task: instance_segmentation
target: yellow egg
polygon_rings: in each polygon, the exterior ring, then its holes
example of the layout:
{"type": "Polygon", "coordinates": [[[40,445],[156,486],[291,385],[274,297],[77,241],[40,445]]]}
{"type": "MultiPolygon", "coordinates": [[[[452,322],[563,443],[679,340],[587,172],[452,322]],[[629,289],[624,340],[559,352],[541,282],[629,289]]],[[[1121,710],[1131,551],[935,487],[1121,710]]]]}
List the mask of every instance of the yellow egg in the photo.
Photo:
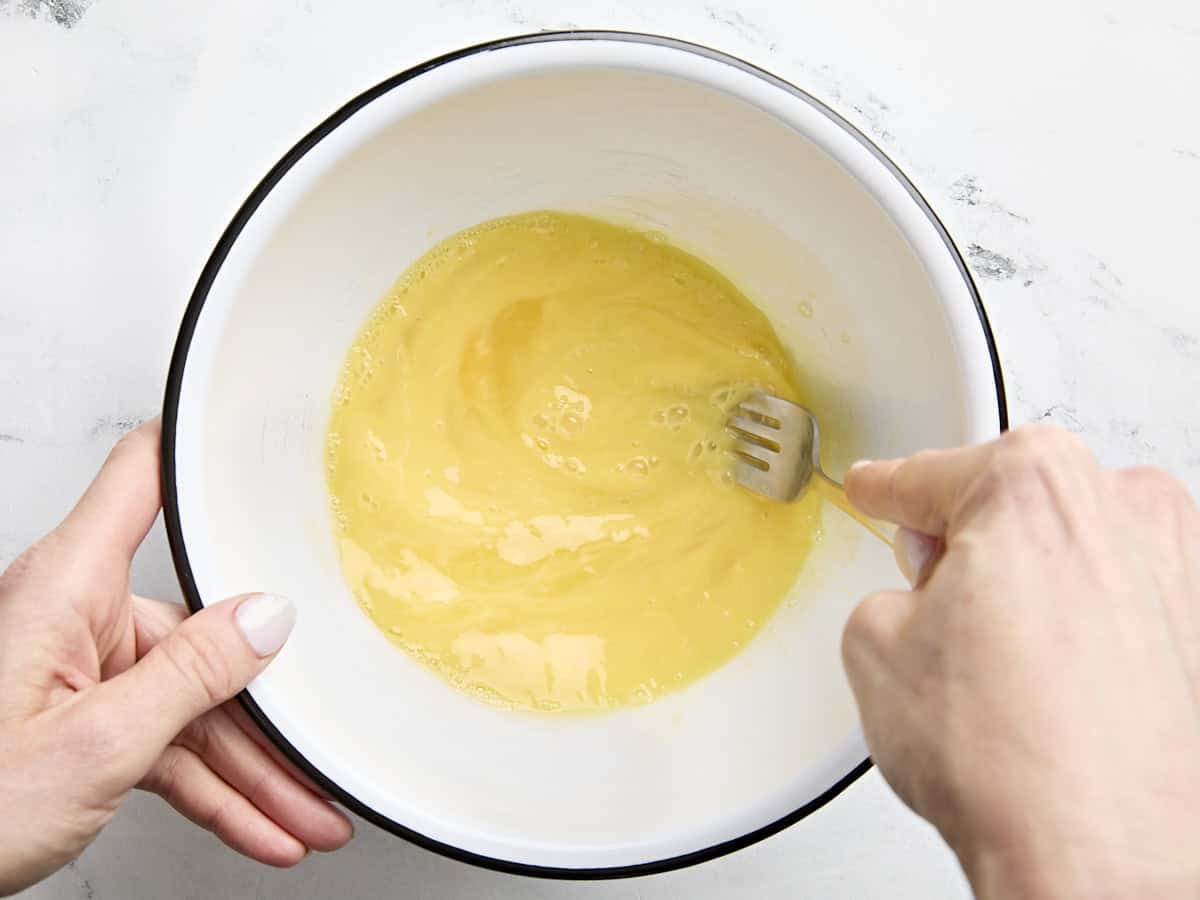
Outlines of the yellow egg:
{"type": "Polygon", "coordinates": [[[657,237],[578,215],[538,212],[491,221],[448,238],[410,268],[372,314],[347,354],[326,442],[328,481],[343,572],[362,608],[395,643],[463,689],[509,707],[555,711],[605,709],[646,702],[706,675],[745,647],[795,581],[817,530],[817,497],[789,505],[763,499],[731,484],[724,419],[741,396],[762,387],[799,402],[804,395],[793,364],[764,316],[717,270],[657,237]]]}

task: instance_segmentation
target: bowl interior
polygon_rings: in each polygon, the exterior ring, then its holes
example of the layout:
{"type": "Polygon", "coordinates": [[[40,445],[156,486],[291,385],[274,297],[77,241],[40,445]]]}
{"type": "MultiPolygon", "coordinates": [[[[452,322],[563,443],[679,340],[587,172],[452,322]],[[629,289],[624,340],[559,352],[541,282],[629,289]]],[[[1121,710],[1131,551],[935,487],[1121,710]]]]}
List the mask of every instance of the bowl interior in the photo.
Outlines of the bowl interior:
{"type": "Polygon", "coordinates": [[[659,232],[718,267],[767,313],[814,388],[808,401],[821,423],[824,461],[835,476],[854,460],[985,438],[997,431],[998,412],[988,350],[968,286],[935,226],[878,156],[816,106],[750,72],[681,49],[616,41],[568,42],[510,47],[457,59],[381,94],[327,133],[288,169],[249,216],[212,281],[189,342],[179,395],[173,459],[181,540],[202,603],[247,590],[284,591],[300,606],[299,625],[281,656],[251,688],[253,700],[293,747],[334,784],[376,813],[442,843],[503,862],[574,869],[637,865],[712,847],[766,826],[827,792],[866,756],[839,658],[840,629],[857,597],[899,581],[888,551],[832,509],[823,514],[825,537],[778,613],[741,655],[697,685],[646,707],[595,716],[547,717],[494,710],[457,692],[388,642],[357,607],[338,572],[323,474],[323,440],[338,370],[356,331],[395,278],[434,243],[459,229],[499,215],[544,208],[581,212],[659,232]]]}

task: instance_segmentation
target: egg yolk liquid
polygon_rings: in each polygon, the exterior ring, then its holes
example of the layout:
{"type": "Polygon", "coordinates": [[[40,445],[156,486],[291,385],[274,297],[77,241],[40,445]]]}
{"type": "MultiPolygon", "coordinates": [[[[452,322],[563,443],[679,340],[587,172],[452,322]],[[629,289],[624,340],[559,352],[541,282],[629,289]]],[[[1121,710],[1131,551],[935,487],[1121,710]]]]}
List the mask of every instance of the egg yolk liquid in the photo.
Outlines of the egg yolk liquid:
{"type": "Polygon", "coordinates": [[[586,217],[540,211],[488,222],[445,240],[409,269],[371,315],[347,355],[327,436],[327,474],[342,570],[359,604],[392,641],[461,688],[508,707],[558,711],[602,709],[646,702],[696,680],[728,660],[753,637],[791,587],[817,534],[817,497],[789,505],[764,499],[732,484],[725,420],[732,405],[752,390],[765,389],[798,402],[802,395],[795,370],[766,317],[712,266],[653,236],[586,217]]]}

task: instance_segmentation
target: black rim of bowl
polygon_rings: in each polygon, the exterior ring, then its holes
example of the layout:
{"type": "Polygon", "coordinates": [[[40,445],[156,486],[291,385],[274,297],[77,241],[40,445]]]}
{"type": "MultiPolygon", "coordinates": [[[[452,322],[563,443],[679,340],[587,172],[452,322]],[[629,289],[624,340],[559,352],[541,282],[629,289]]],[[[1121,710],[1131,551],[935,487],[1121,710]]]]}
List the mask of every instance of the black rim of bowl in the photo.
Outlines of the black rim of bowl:
{"type": "MultiPolygon", "coordinates": [[[[211,286],[238,235],[270,191],[306,153],[359,110],[386,93],[423,74],[467,56],[530,44],[567,41],[613,41],[656,45],[709,58],[748,73],[810,104],[869,150],[899,182],[936,229],[952,257],[971,296],[989,349],[998,405],[1000,431],[1008,428],[1005,390],[995,340],[977,288],[962,257],[946,229],[923,196],[890,158],[849,122],[810,94],[743,60],[698,44],[656,35],[620,31],[580,30],[530,34],[494,40],[450,52],[396,74],[346,103],[306,135],[266,174],[227,226],[202,271],[185,311],[169,367],[164,401],[162,439],[164,518],[171,552],[187,607],[194,613],[203,606],[187,554],[179,515],[175,458],[175,436],[181,387],[191,340],[211,286]]],[[[419,846],[452,859],[511,874],[579,880],[629,877],[660,873],[696,864],[739,850],[775,834],[825,805],[871,768],[871,759],[864,759],[820,795],[785,816],[738,837],[702,849],[667,858],[637,864],[594,868],[551,867],[488,857],[428,837],[386,817],[340,787],[303,756],[277,728],[245,690],[237,698],[256,724],[290,761],[347,808],[368,821],[419,846]]]]}

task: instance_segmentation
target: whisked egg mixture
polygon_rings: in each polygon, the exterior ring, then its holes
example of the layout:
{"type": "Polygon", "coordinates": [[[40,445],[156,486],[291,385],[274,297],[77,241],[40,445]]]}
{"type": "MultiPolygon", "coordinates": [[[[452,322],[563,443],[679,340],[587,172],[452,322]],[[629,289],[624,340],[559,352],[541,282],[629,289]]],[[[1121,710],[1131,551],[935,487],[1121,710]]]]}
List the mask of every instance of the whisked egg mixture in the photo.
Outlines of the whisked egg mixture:
{"type": "Polygon", "coordinates": [[[696,680],[725,662],[749,642],[789,590],[819,532],[816,496],[788,505],[765,500],[732,484],[724,420],[741,396],[760,388],[800,401],[802,384],[766,317],[714,268],[657,237],[575,214],[536,212],[488,222],[448,238],[410,268],[370,316],[347,355],[327,435],[327,475],[342,570],[360,606],[394,643],[465,691],[509,707],[550,711],[598,710],[644,703],[696,680]]]}

